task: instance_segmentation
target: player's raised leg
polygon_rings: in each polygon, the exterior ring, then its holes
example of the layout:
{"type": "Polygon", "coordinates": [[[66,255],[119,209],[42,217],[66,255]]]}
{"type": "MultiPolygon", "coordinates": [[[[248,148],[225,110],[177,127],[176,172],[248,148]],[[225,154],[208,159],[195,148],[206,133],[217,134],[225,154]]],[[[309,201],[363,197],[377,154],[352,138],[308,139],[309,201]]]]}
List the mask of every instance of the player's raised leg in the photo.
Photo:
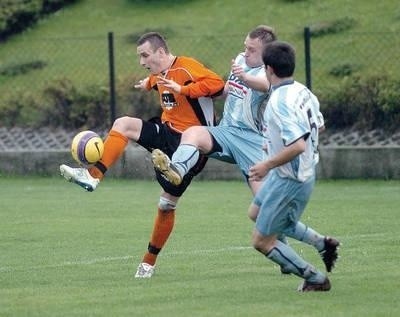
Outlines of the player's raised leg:
{"type": "Polygon", "coordinates": [[[89,192],[94,191],[104,176],[109,167],[115,163],[120,157],[124,151],[128,143],[128,138],[123,134],[115,130],[111,130],[104,142],[104,153],[101,159],[88,169],[84,168],[74,168],[64,164],[60,165],[60,174],[67,180],[80,186],[89,192]]]}
{"type": "Polygon", "coordinates": [[[211,135],[207,128],[203,126],[194,126],[186,130],[182,135],[180,144],[173,154],[171,159],[159,149],[155,149],[152,153],[152,160],[155,168],[160,172],[174,185],[178,185],[182,182],[182,178],[196,165],[200,157],[200,153],[207,154],[212,150],[213,144],[213,140],[211,135]]]}

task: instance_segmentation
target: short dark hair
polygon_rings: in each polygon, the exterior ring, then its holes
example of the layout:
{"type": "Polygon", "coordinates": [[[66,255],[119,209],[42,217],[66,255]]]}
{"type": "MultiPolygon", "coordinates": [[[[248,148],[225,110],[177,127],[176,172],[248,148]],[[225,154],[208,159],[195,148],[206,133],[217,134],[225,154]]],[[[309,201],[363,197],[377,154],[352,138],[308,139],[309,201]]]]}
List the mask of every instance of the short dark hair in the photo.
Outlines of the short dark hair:
{"type": "Polygon", "coordinates": [[[277,37],[273,28],[266,25],[260,25],[256,27],[256,28],[249,32],[248,36],[252,39],[254,39],[258,38],[264,45],[271,42],[276,40],[278,38],[277,37]]]}
{"type": "Polygon", "coordinates": [[[288,42],[275,41],[268,44],[264,47],[263,56],[263,61],[265,66],[269,66],[273,68],[275,74],[280,78],[289,77],[293,75],[295,68],[295,49],[288,42]]]}
{"type": "Polygon", "coordinates": [[[145,43],[145,42],[149,42],[154,51],[161,47],[162,48],[163,48],[166,53],[169,53],[168,45],[167,45],[166,41],[162,35],[157,32],[150,32],[143,34],[137,41],[137,46],[139,46],[145,43]]]}

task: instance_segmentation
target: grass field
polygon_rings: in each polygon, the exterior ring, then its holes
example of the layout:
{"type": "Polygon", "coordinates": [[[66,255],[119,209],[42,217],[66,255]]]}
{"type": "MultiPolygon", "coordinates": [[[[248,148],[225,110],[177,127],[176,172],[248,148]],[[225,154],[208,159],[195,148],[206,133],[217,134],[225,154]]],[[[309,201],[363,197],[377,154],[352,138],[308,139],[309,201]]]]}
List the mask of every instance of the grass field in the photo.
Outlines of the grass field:
{"type": "MultiPolygon", "coordinates": [[[[300,280],[293,276],[281,276],[277,267],[249,247],[252,225],[245,215],[251,194],[241,182],[194,182],[179,205],[175,230],[159,259],[156,274],[151,280],[135,280],[133,275],[147,245],[159,192],[158,184],[149,181],[121,180],[108,179],[93,193],[87,193],[60,178],[51,178],[0,178],[0,316],[258,316],[398,316],[400,309],[399,271],[400,245],[398,218],[400,199],[400,181],[319,181],[303,220],[323,233],[334,235],[342,241],[341,258],[330,277],[334,288],[328,293],[301,294],[295,291],[300,280]]],[[[322,262],[311,247],[289,241],[306,258],[322,269],[322,262]]]]}

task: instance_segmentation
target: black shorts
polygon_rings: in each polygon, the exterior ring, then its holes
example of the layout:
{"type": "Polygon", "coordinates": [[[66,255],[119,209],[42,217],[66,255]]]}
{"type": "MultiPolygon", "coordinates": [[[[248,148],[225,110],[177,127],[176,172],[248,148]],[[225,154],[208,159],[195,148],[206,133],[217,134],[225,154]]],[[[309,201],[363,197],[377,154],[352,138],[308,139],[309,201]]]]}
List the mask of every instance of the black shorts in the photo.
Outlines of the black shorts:
{"type": "MultiPolygon", "coordinates": [[[[150,152],[155,149],[159,149],[165,153],[170,159],[180,143],[181,134],[171,129],[165,124],[161,123],[160,118],[153,118],[147,121],[142,120],[143,124],[140,136],[137,143],[142,146],[150,152]]],[[[166,193],[178,197],[182,196],[186,189],[192,181],[193,177],[202,171],[207,161],[207,157],[203,155],[200,155],[199,159],[195,166],[185,175],[180,185],[176,186],[170,183],[159,171],[155,169],[156,179],[166,193]]]]}

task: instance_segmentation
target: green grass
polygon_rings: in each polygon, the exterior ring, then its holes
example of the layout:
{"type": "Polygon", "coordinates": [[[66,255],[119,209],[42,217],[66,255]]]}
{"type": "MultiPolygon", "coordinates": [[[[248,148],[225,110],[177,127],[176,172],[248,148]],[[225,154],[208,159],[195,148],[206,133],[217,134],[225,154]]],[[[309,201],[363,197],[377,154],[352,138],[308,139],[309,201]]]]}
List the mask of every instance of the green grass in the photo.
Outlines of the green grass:
{"type": "MultiPolygon", "coordinates": [[[[158,200],[159,188],[155,182],[145,181],[107,179],[94,193],[87,193],[60,178],[0,178],[0,316],[264,316],[397,316],[400,308],[398,283],[399,279],[400,241],[398,231],[399,181],[319,181],[307,210],[302,220],[322,233],[335,235],[342,241],[341,258],[335,270],[330,276],[333,287],[330,293],[300,294],[294,291],[300,280],[295,276],[280,276],[279,269],[250,247],[252,225],[245,214],[252,195],[242,182],[204,181],[194,182],[181,201],[178,210],[175,230],[159,258],[156,274],[151,280],[135,280],[133,275],[147,245],[158,200]]],[[[296,250],[321,269],[323,264],[312,247],[290,241],[296,250]]]]}

